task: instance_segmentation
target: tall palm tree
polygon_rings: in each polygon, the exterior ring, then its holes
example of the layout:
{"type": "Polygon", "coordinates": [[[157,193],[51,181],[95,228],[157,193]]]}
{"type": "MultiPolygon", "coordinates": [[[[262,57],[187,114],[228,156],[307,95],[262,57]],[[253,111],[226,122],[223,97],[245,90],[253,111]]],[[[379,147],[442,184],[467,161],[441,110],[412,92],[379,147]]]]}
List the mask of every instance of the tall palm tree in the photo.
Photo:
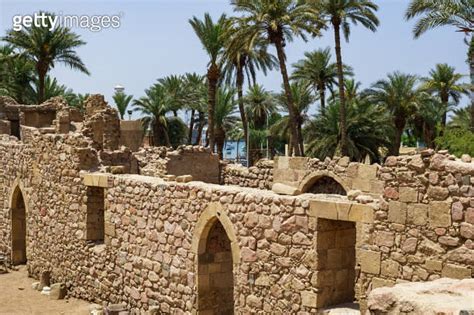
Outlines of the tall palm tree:
{"type": "Polygon", "coordinates": [[[276,112],[276,106],[275,101],[271,93],[265,90],[263,86],[256,84],[250,87],[244,98],[245,107],[245,111],[251,125],[255,129],[263,129],[267,128],[268,119],[272,113],[276,112]]]}
{"type": "Polygon", "coordinates": [[[163,86],[168,96],[167,98],[170,103],[169,105],[172,111],[174,116],[177,117],[178,115],[178,111],[184,107],[186,102],[185,101],[186,92],[185,89],[185,84],[182,76],[176,75],[170,75],[163,78],[158,79],[159,84],[163,86]]]}
{"type": "Polygon", "coordinates": [[[133,95],[128,95],[123,92],[119,91],[118,91],[113,95],[113,99],[119,112],[120,118],[122,120],[123,120],[128,107],[133,99],[133,95]]]}
{"type": "Polygon", "coordinates": [[[238,30],[243,27],[241,18],[232,18],[232,26],[228,31],[228,38],[226,41],[226,63],[224,67],[224,71],[226,79],[226,83],[229,84],[234,80],[237,91],[238,104],[243,128],[244,140],[247,146],[248,132],[248,124],[244,104],[243,87],[246,75],[250,86],[256,83],[256,74],[257,70],[261,70],[265,76],[268,71],[277,67],[278,63],[275,57],[267,51],[267,42],[260,38],[256,41],[246,41],[245,38],[236,35],[238,30]]]}
{"type": "Polygon", "coordinates": [[[148,129],[152,131],[153,137],[153,145],[157,146],[162,145],[171,146],[171,144],[168,132],[168,120],[166,116],[171,110],[170,104],[167,98],[166,90],[159,84],[156,84],[145,91],[145,96],[138,99],[134,100],[134,111],[136,111],[143,115],[143,125],[148,129]]]}
{"type": "Polygon", "coordinates": [[[36,99],[32,100],[28,97],[34,94],[34,85],[36,81],[35,70],[33,62],[24,56],[16,53],[15,52],[12,46],[7,45],[5,46],[0,46],[0,87],[3,91],[2,95],[10,96],[16,100],[19,104],[30,104],[36,102],[36,99]]]}
{"type": "Polygon", "coordinates": [[[202,133],[202,129],[205,123],[204,120],[205,119],[204,114],[207,102],[207,94],[206,90],[205,77],[196,73],[186,73],[183,78],[184,84],[184,105],[190,112],[190,119],[188,131],[188,136],[187,143],[192,145],[193,132],[195,127],[196,117],[196,112],[200,113],[199,114],[198,125],[198,141],[202,133]]]}
{"type": "Polygon", "coordinates": [[[414,114],[420,106],[424,96],[422,91],[417,87],[418,79],[415,75],[405,74],[396,71],[395,73],[389,74],[387,79],[380,80],[373,84],[371,88],[366,92],[370,100],[374,103],[385,107],[391,113],[393,125],[395,128],[395,133],[392,146],[390,149],[390,155],[398,155],[401,143],[401,139],[406,126],[407,122],[414,114]]]}
{"type": "Polygon", "coordinates": [[[250,42],[259,39],[264,39],[275,46],[287,101],[289,114],[292,146],[297,156],[302,155],[302,136],[298,129],[295,103],[291,91],[288,72],[286,66],[286,57],[284,48],[287,42],[292,41],[294,35],[306,40],[306,33],[315,36],[320,35],[320,29],[324,26],[319,16],[319,12],[312,7],[301,1],[289,0],[231,0],[235,11],[243,13],[242,20],[242,27],[237,31],[235,35],[243,38],[250,42]]]}
{"type": "Polygon", "coordinates": [[[213,21],[210,15],[206,13],[203,21],[194,16],[189,22],[202,44],[204,49],[208,55],[210,60],[208,64],[207,76],[208,86],[208,129],[209,145],[212,151],[214,151],[215,141],[214,124],[214,115],[216,100],[216,93],[221,73],[221,67],[222,65],[226,31],[229,26],[229,21],[224,13],[216,22],[213,21]]]}
{"type": "Polygon", "coordinates": [[[234,97],[235,93],[234,90],[227,88],[222,88],[222,87],[218,89],[216,97],[215,125],[217,153],[218,153],[220,159],[223,159],[223,150],[227,134],[233,127],[236,122],[237,118],[233,114],[235,113],[236,105],[234,97]]]}
{"type": "MultiPolygon", "coordinates": [[[[22,54],[34,62],[36,71],[38,76],[38,104],[45,100],[44,90],[45,92],[45,79],[48,71],[54,67],[56,63],[61,63],[73,69],[89,75],[89,72],[79,56],[77,54],[75,50],[86,43],[80,39],[80,36],[72,32],[69,28],[65,27],[59,26],[51,30],[51,26],[48,19],[46,25],[26,27],[19,31],[9,30],[3,40],[10,44],[22,54]]],[[[47,13],[48,16],[54,16],[50,13],[47,13]]]]}
{"type": "Polygon", "coordinates": [[[341,154],[348,155],[347,131],[346,120],[346,106],[343,64],[342,58],[340,32],[342,27],[344,38],[348,41],[350,33],[350,26],[351,22],[355,24],[359,23],[370,30],[375,32],[378,25],[379,21],[375,14],[378,8],[376,4],[369,0],[322,0],[316,2],[316,6],[321,10],[327,22],[331,24],[334,30],[335,46],[337,69],[338,74],[340,103],[339,109],[340,109],[341,154]]]}
{"type": "Polygon", "coordinates": [[[411,0],[404,17],[408,20],[412,19],[416,17],[420,17],[413,30],[413,35],[417,38],[427,31],[434,28],[442,26],[453,26],[459,32],[463,32],[468,36],[465,40],[469,47],[468,52],[468,62],[470,66],[471,88],[470,94],[471,100],[471,106],[470,110],[471,120],[471,129],[474,133],[474,37],[472,34],[474,30],[473,8],[474,4],[472,0],[411,0]]]}
{"type": "MultiPolygon", "coordinates": [[[[337,64],[332,62],[331,61],[331,55],[330,48],[328,47],[324,49],[320,49],[310,52],[305,52],[305,59],[301,59],[297,63],[293,64],[294,71],[291,78],[299,80],[302,79],[311,82],[316,93],[319,93],[320,105],[321,109],[325,109],[326,94],[326,90],[328,87],[331,91],[337,84],[337,64]]],[[[349,76],[353,75],[351,67],[343,65],[344,76],[349,76]]]]}
{"type": "MultiPolygon", "coordinates": [[[[315,98],[311,92],[311,86],[309,82],[301,80],[292,83],[290,87],[294,102],[296,111],[296,115],[297,129],[301,132],[304,124],[309,119],[308,110],[315,100],[315,98]]],[[[289,139],[290,144],[289,149],[290,157],[297,148],[292,145],[291,137],[293,137],[293,133],[291,131],[291,122],[289,114],[288,102],[285,93],[282,93],[277,96],[277,100],[280,108],[280,111],[288,114],[283,116],[274,124],[270,128],[270,133],[276,137],[289,139]]],[[[296,145],[304,149],[301,141],[301,142],[296,145]]]]}
{"type": "Polygon", "coordinates": [[[430,70],[428,78],[423,78],[423,83],[422,87],[427,91],[438,96],[443,107],[443,113],[441,122],[442,126],[441,134],[446,125],[447,120],[448,104],[450,100],[455,104],[459,103],[462,93],[467,93],[465,86],[458,81],[464,76],[455,72],[455,68],[450,66],[447,64],[437,64],[434,69],[430,70]]]}
{"type": "MultiPolygon", "coordinates": [[[[357,97],[347,103],[347,118],[348,150],[350,159],[354,161],[363,161],[368,155],[372,162],[380,162],[381,158],[381,151],[390,145],[390,136],[392,132],[389,114],[383,107],[373,104],[366,99],[357,97]]],[[[304,130],[307,143],[307,151],[308,155],[323,159],[327,157],[332,157],[336,154],[340,139],[339,134],[339,108],[340,104],[339,99],[332,99],[325,111],[321,110],[317,116],[309,122],[304,130]]]]}

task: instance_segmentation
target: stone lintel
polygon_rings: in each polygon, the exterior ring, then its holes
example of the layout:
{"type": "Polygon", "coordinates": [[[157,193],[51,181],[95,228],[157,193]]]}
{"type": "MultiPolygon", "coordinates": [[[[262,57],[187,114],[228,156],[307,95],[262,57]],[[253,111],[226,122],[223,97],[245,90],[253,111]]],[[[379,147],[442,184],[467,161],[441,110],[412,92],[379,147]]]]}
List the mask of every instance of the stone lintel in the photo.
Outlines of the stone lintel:
{"type": "Polygon", "coordinates": [[[109,174],[90,173],[88,174],[81,175],[83,176],[83,184],[86,186],[97,187],[108,188],[112,186],[109,184],[108,175],[109,174]]]}
{"type": "Polygon", "coordinates": [[[338,220],[355,222],[366,223],[374,223],[374,210],[371,206],[363,204],[358,204],[350,202],[339,201],[329,200],[311,200],[310,203],[309,216],[333,220],[338,220]]]}

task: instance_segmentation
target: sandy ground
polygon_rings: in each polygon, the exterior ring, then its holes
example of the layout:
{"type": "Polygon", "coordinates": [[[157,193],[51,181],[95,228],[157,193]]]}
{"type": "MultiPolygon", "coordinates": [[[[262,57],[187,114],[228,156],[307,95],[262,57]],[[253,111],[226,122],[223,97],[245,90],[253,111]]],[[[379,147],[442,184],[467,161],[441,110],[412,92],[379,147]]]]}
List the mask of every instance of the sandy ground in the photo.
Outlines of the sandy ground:
{"type": "Polygon", "coordinates": [[[71,298],[67,300],[50,300],[48,296],[41,295],[40,292],[32,289],[31,284],[37,280],[27,277],[26,266],[20,266],[18,271],[9,271],[9,273],[0,273],[0,315],[47,315],[71,314],[74,315],[85,315],[89,314],[89,308],[90,303],[80,300],[71,298]]]}

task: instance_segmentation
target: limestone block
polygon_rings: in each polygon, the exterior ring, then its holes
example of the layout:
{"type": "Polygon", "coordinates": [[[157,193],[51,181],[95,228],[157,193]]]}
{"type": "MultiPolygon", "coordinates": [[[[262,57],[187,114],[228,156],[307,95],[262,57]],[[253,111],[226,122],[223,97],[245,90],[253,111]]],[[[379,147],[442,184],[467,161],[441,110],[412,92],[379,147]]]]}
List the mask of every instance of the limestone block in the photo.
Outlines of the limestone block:
{"type": "Polygon", "coordinates": [[[382,253],[373,251],[361,249],[358,254],[358,261],[361,267],[361,271],[364,272],[374,274],[378,274],[380,273],[381,265],[381,254],[382,253]]]}
{"type": "Polygon", "coordinates": [[[184,183],[191,182],[193,179],[194,178],[190,175],[180,175],[182,176],[177,176],[176,179],[177,182],[184,183]]]}
{"type": "Polygon", "coordinates": [[[391,287],[395,285],[395,281],[374,277],[372,280],[372,289],[375,289],[381,287],[391,287]]]}
{"type": "Polygon", "coordinates": [[[363,223],[373,223],[374,221],[374,210],[371,206],[360,204],[353,204],[350,209],[349,212],[348,221],[363,223]]]}
{"type": "Polygon", "coordinates": [[[429,270],[434,271],[441,271],[442,269],[442,261],[440,260],[427,259],[425,262],[425,263],[424,267],[429,270]]]}
{"type": "Polygon", "coordinates": [[[418,202],[418,192],[416,188],[412,187],[400,187],[399,190],[399,201],[402,202],[418,202]]]}
{"type": "Polygon", "coordinates": [[[301,293],[301,297],[302,305],[308,307],[314,308],[317,307],[317,294],[311,291],[302,291],[301,293]]]}
{"type": "Polygon", "coordinates": [[[361,164],[358,169],[358,178],[362,178],[367,180],[376,179],[377,171],[377,170],[379,166],[376,164],[371,165],[361,164]]]}
{"type": "Polygon", "coordinates": [[[396,201],[390,201],[389,203],[388,220],[391,222],[395,223],[404,224],[406,223],[407,213],[407,205],[404,203],[396,201]]]}
{"type": "Polygon", "coordinates": [[[91,173],[89,174],[84,174],[83,177],[83,184],[86,186],[108,188],[110,187],[108,179],[108,175],[106,174],[91,173]]]}
{"type": "Polygon", "coordinates": [[[471,278],[471,269],[467,267],[458,266],[451,264],[446,264],[442,270],[442,277],[452,278],[456,279],[460,279],[471,278]]]}
{"type": "Polygon", "coordinates": [[[407,210],[407,223],[421,226],[426,224],[428,220],[428,205],[417,203],[413,204],[409,204],[407,210]]]}
{"type": "Polygon", "coordinates": [[[161,178],[163,178],[163,180],[168,181],[176,181],[176,176],[174,175],[165,175],[161,178]]]}
{"type": "Polygon", "coordinates": [[[361,177],[356,177],[358,178],[354,178],[352,182],[352,189],[360,190],[364,192],[371,192],[371,181],[368,179],[361,177]]]}
{"type": "Polygon", "coordinates": [[[447,227],[451,225],[451,215],[450,210],[451,203],[449,202],[434,201],[429,204],[428,216],[429,218],[429,224],[431,228],[442,227],[447,227]]]}
{"type": "Polygon", "coordinates": [[[394,277],[394,278],[398,277],[400,264],[397,262],[393,260],[386,260],[381,262],[381,274],[385,276],[394,277]]]}
{"type": "Polygon", "coordinates": [[[274,183],[272,187],[272,191],[278,194],[294,196],[294,195],[298,195],[301,193],[298,188],[297,188],[280,183],[274,183]]]}

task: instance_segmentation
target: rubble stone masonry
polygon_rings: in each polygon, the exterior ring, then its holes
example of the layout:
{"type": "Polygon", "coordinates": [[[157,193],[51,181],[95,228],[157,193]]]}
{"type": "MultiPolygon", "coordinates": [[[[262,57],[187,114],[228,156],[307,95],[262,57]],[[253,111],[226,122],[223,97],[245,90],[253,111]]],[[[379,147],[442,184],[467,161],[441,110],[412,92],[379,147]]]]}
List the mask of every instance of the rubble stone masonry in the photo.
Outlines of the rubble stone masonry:
{"type": "MultiPolygon", "coordinates": [[[[21,126],[22,139],[0,134],[0,250],[6,253],[12,263],[26,263],[31,276],[39,277],[42,272],[49,270],[52,282],[65,283],[69,295],[101,303],[124,303],[135,313],[156,309],[165,314],[252,314],[310,314],[323,307],[356,299],[364,309],[368,293],[375,288],[410,281],[430,281],[441,277],[472,278],[474,261],[474,164],[467,155],[458,161],[447,152],[426,150],[422,154],[387,158],[383,166],[350,163],[347,158],[318,159],[278,157],[272,170],[268,161],[246,171],[228,165],[220,166],[214,156],[200,147],[183,147],[174,152],[164,148],[148,148],[132,153],[111,139],[121,128],[115,123],[103,129],[100,137],[92,136],[95,122],[105,121],[98,111],[91,110],[92,123],[85,122],[85,133],[61,128],[55,132],[34,127],[21,126]],[[187,164],[185,173],[202,176],[201,181],[181,182],[172,180],[180,160],[187,164]],[[279,195],[270,190],[274,182],[294,187],[303,193],[296,196],[279,195]],[[194,171],[193,165],[207,165],[212,172],[194,171]]],[[[101,106],[102,113],[111,119],[116,114],[101,106]]]]}

